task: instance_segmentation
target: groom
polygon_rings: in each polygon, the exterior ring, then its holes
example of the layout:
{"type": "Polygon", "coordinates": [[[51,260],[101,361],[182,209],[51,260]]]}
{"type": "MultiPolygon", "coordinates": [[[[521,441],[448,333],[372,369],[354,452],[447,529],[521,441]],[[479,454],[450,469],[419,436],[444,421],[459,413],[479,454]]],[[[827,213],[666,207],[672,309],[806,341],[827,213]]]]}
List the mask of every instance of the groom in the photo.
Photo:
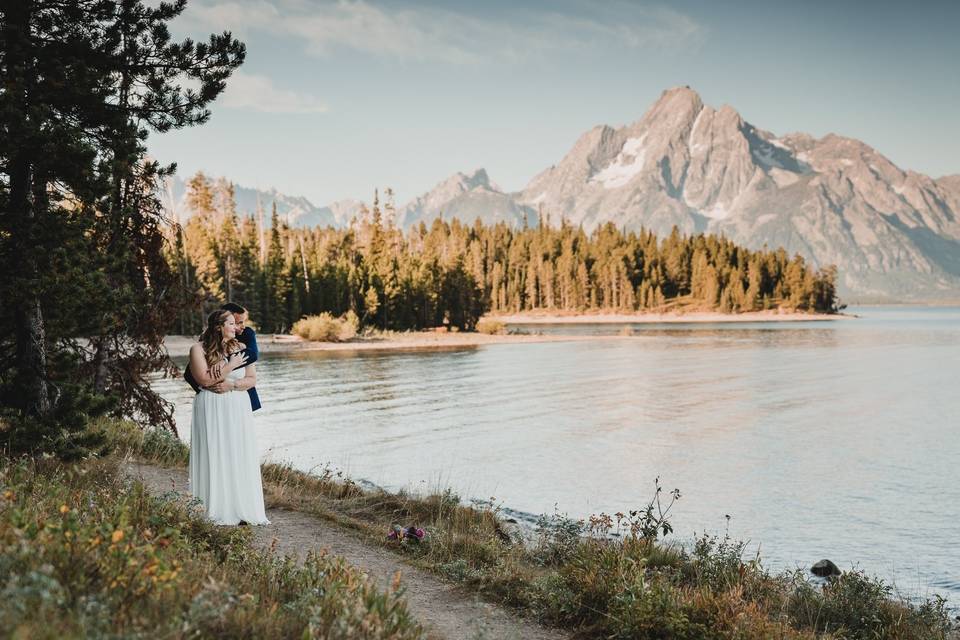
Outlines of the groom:
{"type": "MultiPolygon", "coordinates": [[[[246,347],[241,352],[247,355],[246,365],[252,364],[258,360],[258,350],[256,334],[252,327],[244,326],[248,318],[248,311],[239,304],[228,302],[221,307],[223,311],[228,311],[234,315],[237,329],[236,339],[246,347]]],[[[261,405],[259,397],[255,387],[251,387],[248,392],[253,412],[260,409],[261,405]]],[[[188,364],[184,372],[184,380],[198,393],[201,389],[192,375],[188,364]]],[[[221,365],[219,364],[211,368],[211,374],[216,380],[221,378],[220,371],[221,365]]]]}

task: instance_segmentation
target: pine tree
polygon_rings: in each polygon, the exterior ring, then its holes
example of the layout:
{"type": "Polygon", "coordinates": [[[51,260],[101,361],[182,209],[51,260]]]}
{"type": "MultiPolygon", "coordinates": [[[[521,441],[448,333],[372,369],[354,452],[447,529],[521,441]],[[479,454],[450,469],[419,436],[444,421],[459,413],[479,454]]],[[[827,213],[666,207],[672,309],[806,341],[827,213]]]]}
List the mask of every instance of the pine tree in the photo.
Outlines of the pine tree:
{"type": "Polygon", "coordinates": [[[286,310],[287,306],[287,297],[292,287],[291,283],[286,273],[286,261],[281,236],[280,224],[275,202],[272,207],[270,237],[268,245],[266,262],[264,268],[264,284],[263,291],[264,297],[261,303],[263,311],[263,321],[265,330],[274,333],[282,332],[287,326],[286,310]]]}
{"type": "MultiPolygon", "coordinates": [[[[224,82],[243,59],[243,46],[228,34],[212,37],[209,44],[171,43],[167,23],[184,10],[184,2],[149,7],[137,0],[77,0],[53,3],[7,2],[0,23],[0,61],[6,85],[0,95],[0,154],[10,180],[0,186],[4,215],[0,216],[2,251],[12,267],[4,271],[9,290],[2,291],[9,319],[17,357],[12,376],[0,381],[4,403],[14,406],[20,418],[54,418],[54,422],[80,424],[84,407],[110,407],[115,414],[171,426],[169,405],[150,389],[147,374],[170,365],[161,339],[177,318],[177,302],[185,297],[169,293],[181,281],[169,265],[161,208],[154,187],[173,171],[146,158],[147,134],[203,123],[210,115],[206,107],[224,89],[224,82]],[[87,296],[79,314],[72,303],[76,296],[46,296],[69,279],[75,278],[73,290],[87,296]],[[89,335],[93,355],[89,358],[71,338],[89,335]],[[49,277],[40,265],[60,261],[49,277]],[[187,80],[195,81],[200,89],[184,89],[187,80]],[[52,370],[47,366],[48,355],[59,363],[52,370]],[[45,282],[54,273],[62,282],[45,282]]],[[[53,440],[38,436],[30,446],[54,447],[63,455],[77,455],[83,449],[78,440],[53,440]]]]}
{"type": "Polygon", "coordinates": [[[260,301],[257,290],[257,285],[261,271],[259,261],[259,236],[257,224],[252,217],[245,217],[241,227],[239,249],[237,255],[237,261],[233,299],[248,310],[249,318],[255,323],[262,322],[260,301]]]}

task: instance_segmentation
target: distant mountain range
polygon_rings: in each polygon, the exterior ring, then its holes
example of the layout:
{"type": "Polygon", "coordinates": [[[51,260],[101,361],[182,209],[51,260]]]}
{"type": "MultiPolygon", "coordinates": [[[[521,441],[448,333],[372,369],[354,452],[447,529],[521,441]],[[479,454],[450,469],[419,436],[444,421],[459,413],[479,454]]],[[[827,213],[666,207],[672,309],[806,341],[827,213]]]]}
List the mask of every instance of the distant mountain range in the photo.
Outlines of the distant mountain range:
{"type": "MultiPolygon", "coordinates": [[[[347,199],[334,202],[326,206],[318,207],[302,196],[289,196],[274,190],[259,190],[234,184],[237,211],[242,215],[255,214],[259,208],[263,209],[265,222],[268,226],[272,207],[275,203],[280,219],[293,227],[305,228],[319,226],[343,227],[349,224],[352,217],[358,214],[364,205],[361,201],[347,199]]],[[[166,191],[160,194],[168,215],[173,219],[185,222],[194,214],[187,205],[186,182],[179,176],[175,176],[168,182],[166,191]]]]}
{"type": "MultiPolygon", "coordinates": [[[[643,227],[665,235],[675,226],[688,233],[705,232],[720,233],[751,248],[783,246],[788,252],[804,255],[814,266],[838,265],[840,294],[861,299],[960,299],[960,174],[936,179],[899,168],[864,142],[831,134],[819,139],[803,133],[778,136],[749,124],[730,106],[715,109],[704,104],[697,93],[686,86],[667,90],[638,121],[620,128],[601,125],[583,134],[559,163],[538,174],[521,192],[504,193],[481,168],[470,174],[457,173],[398,210],[396,223],[405,228],[437,218],[534,225],[541,216],[551,225],[566,220],[589,231],[608,221],[632,231],[643,227]]],[[[294,226],[346,225],[364,204],[347,200],[318,208],[305,199],[237,187],[238,210],[255,211],[257,195],[266,209],[276,200],[279,212],[294,226]]],[[[183,210],[183,184],[174,195],[183,210]]]]}

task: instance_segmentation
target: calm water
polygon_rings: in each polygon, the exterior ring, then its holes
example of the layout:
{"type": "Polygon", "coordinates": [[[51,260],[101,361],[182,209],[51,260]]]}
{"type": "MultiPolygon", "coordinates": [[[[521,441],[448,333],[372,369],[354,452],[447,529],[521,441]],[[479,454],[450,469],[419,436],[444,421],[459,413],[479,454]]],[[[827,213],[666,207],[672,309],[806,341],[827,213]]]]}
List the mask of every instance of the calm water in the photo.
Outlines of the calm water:
{"type": "MultiPolygon", "coordinates": [[[[526,514],[565,512],[574,517],[643,507],[651,495],[654,477],[684,493],[672,512],[678,541],[703,531],[724,534],[730,514],[729,533],[759,549],[767,567],[801,567],[828,556],[844,569],[855,565],[890,581],[909,596],[946,595],[955,607],[960,597],[960,308],[859,308],[860,320],[794,324],[634,325],[635,337],[573,342],[489,346],[437,352],[313,353],[266,355],[257,367],[264,409],[256,414],[260,447],[265,456],[307,470],[329,465],[388,488],[452,488],[463,497],[489,498],[526,514]]],[[[181,381],[159,382],[162,392],[175,401],[181,433],[188,440],[192,396],[181,381]]],[[[550,333],[617,334],[623,327],[571,325],[549,328],[550,333]]]]}

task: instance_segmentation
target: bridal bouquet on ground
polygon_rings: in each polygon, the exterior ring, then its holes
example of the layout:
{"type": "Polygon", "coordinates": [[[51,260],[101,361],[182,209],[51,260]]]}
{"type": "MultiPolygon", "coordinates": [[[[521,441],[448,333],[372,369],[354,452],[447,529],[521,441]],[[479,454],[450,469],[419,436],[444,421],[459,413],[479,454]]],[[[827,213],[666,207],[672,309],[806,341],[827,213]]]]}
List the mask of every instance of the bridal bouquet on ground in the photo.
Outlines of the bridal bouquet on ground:
{"type": "Polygon", "coordinates": [[[410,526],[405,528],[395,524],[387,534],[387,539],[396,541],[400,544],[412,543],[417,544],[424,540],[426,533],[424,529],[414,526],[410,526]]]}

